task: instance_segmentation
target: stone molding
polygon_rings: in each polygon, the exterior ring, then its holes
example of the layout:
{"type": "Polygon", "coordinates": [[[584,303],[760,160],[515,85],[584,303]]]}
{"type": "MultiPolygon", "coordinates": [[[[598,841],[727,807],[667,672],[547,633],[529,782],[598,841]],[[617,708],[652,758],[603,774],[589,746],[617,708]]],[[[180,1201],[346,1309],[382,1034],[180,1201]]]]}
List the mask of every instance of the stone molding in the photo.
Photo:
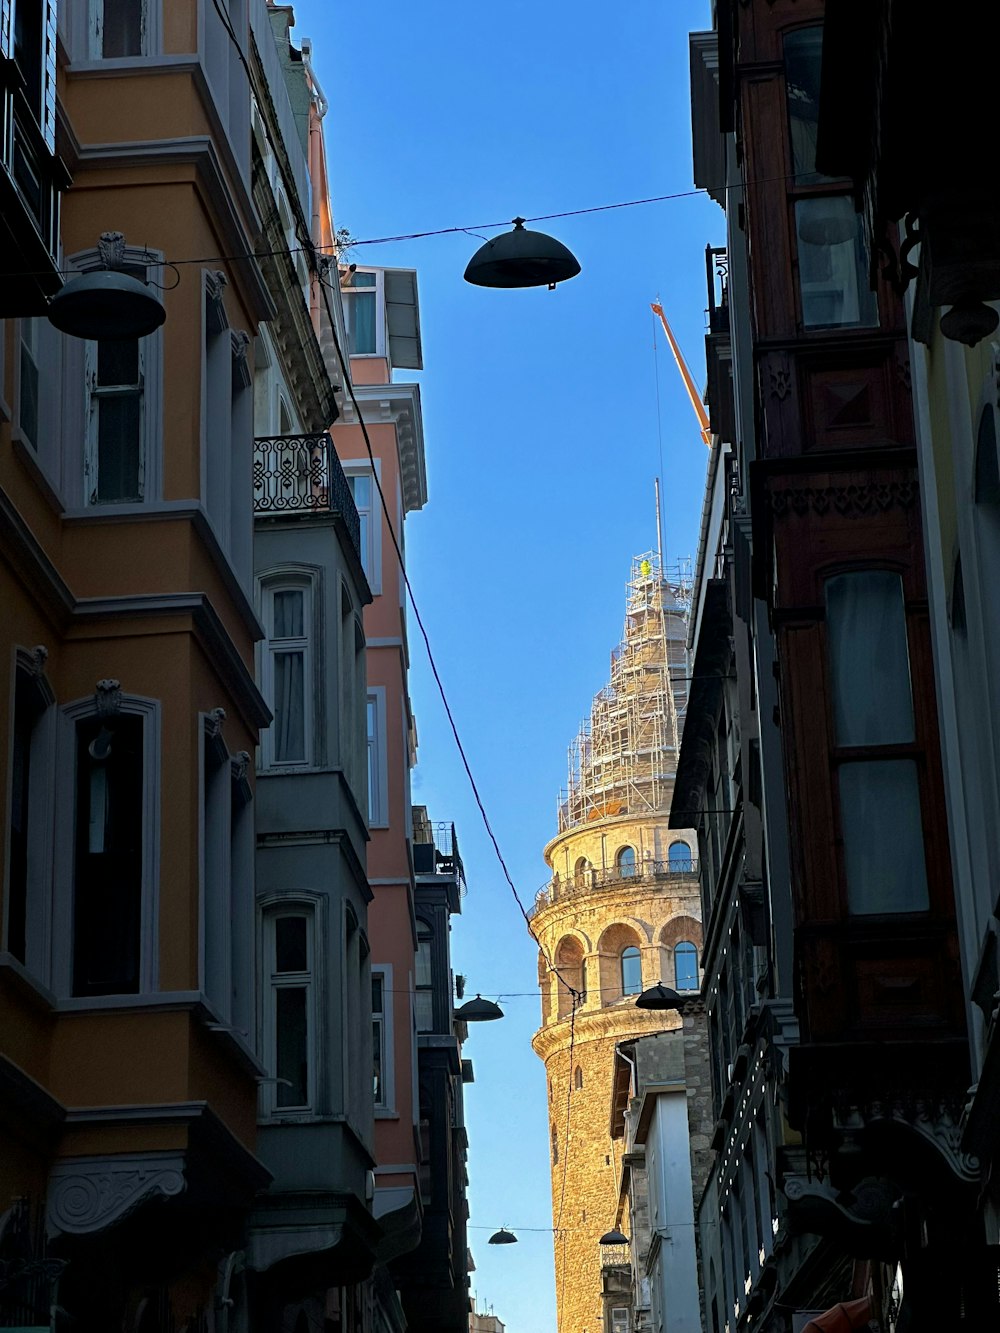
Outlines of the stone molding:
{"type": "Polygon", "coordinates": [[[183,1155],[171,1153],[149,1153],[109,1157],[79,1158],[56,1161],[51,1170],[47,1202],[47,1231],[50,1236],[65,1234],[81,1235],[99,1232],[113,1225],[140,1206],[155,1199],[175,1197],[186,1188],[183,1155]]]}

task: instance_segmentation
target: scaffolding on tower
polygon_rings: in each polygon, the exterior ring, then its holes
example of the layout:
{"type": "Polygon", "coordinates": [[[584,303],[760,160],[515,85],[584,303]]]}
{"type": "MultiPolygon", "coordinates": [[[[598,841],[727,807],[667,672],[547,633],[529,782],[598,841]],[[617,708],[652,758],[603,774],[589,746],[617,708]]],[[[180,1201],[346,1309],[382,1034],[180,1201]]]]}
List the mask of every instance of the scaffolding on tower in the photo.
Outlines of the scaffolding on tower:
{"type": "Polygon", "coordinates": [[[688,695],[687,635],[692,585],[690,559],[664,569],[657,551],[634,557],[626,590],[626,614],[622,640],[611,656],[610,681],[595,697],[589,714],[569,748],[569,786],[560,794],[559,832],[608,816],[664,813],[669,807],[688,695]]]}

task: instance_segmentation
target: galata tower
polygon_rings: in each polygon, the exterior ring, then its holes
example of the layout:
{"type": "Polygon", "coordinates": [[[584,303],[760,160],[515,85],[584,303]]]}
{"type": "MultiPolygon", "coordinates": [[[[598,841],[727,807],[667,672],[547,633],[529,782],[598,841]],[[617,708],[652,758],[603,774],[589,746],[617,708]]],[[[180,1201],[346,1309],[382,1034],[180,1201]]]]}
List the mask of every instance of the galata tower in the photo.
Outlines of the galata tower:
{"type": "Polygon", "coordinates": [[[635,997],[658,980],[682,992],[699,989],[702,934],[694,833],[667,829],[688,688],[687,637],[689,585],[680,572],[668,577],[656,553],[635,558],[628,584],[624,636],[612,655],[609,683],[593,700],[590,714],[570,748],[569,785],[560,802],[557,834],[543,850],[552,878],[537,896],[531,923],[540,945],[541,1025],[532,1042],[547,1072],[558,1333],[613,1333],[602,1296],[601,1236],[614,1226],[618,1206],[622,1139],[611,1138],[611,1084],[615,1045],[627,1039],[681,1025],[677,1013],[636,1009],[635,997]]]}

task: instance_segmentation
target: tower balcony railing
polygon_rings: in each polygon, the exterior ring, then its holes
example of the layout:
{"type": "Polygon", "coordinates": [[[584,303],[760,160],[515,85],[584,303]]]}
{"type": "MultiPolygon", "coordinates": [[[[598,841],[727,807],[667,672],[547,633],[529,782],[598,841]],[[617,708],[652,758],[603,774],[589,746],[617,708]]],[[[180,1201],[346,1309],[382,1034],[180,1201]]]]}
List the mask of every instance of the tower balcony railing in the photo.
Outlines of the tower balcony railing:
{"type": "Polygon", "coordinates": [[[257,438],[254,445],[253,488],[255,514],[274,517],[310,514],[335,514],[343,518],[360,561],[360,519],[349,485],[328,433],[320,433],[257,438]]]}
{"type": "Polygon", "coordinates": [[[631,870],[620,868],[592,869],[568,878],[555,877],[537,892],[529,917],[558,901],[596,892],[619,889],[623,886],[647,887],[656,884],[698,878],[698,861],[692,857],[671,861],[646,860],[636,864],[631,870]]]}

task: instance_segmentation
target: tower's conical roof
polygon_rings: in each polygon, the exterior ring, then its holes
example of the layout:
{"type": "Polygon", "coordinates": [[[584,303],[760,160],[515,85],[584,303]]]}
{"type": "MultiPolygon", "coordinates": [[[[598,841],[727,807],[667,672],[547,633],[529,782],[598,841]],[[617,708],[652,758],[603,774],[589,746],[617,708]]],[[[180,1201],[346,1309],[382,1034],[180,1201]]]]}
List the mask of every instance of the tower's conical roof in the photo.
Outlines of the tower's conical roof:
{"type": "Polygon", "coordinates": [[[560,803],[559,832],[608,815],[640,815],[665,811],[669,806],[688,692],[687,633],[691,579],[685,570],[663,571],[659,555],[651,552],[634,558],[626,593],[626,612],[622,640],[612,654],[609,683],[595,696],[590,713],[569,749],[569,785],[560,803]]]}

